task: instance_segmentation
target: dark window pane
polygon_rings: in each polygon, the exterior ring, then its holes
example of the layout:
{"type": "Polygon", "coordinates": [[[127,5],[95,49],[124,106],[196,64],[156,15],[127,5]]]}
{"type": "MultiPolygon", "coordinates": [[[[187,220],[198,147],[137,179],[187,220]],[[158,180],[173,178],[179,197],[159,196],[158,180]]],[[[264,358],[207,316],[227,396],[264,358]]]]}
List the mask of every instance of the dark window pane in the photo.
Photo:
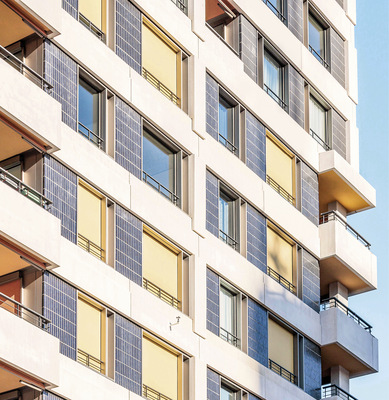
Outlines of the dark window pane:
{"type": "MultiPolygon", "coordinates": [[[[96,135],[99,136],[99,92],[87,83],[80,78],[79,85],[79,105],[78,109],[79,113],[79,122],[96,135]]],[[[88,136],[87,130],[80,125],[80,132],[88,136]]],[[[93,140],[93,135],[91,135],[90,139],[93,140]]]]}

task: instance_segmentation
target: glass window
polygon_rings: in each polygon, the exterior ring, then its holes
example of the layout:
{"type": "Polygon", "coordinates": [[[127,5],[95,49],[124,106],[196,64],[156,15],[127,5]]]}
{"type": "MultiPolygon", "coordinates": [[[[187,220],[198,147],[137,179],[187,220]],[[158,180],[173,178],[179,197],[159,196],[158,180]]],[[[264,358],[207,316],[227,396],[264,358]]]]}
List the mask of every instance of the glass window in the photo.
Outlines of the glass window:
{"type": "Polygon", "coordinates": [[[280,18],[283,22],[285,21],[285,17],[283,15],[283,0],[266,0],[266,2],[268,6],[278,18],[280,18]]]}
{"type": "Polygon", "coordinates": [[[309,111],[310,125],[310,129],[311,133],[316,139],[318,138],[325,143],[327,143],[326,125],[326,110],[311,94],[310,99],[310,107],[309,111]]]}
{"type": "Polygon", "coordinates": [[[220,191],[219,202],[219,222],[220,236],[226,243],[231,244],[231,239],[233,240],[235,235],[234,222],[234,200],[225,193],[220,191]]]}
{"type": "Polygon", "coordinates": [[[236,346],[238,345],[237,340],[237,295],[228,289],[221,285],[220,290],[220,335],[223,339],[236,346]]]}
{"type": "Polygon", "coordinates": [[[236,392],[234,390],[223,383],[221,384],[220,393],[220,400],[237,400],[236,396],[236,392]]]}
{"type": "Polygon", "coordinates": [[[269,52],[265,51],[264,64],[264,81],[265,89],[270,96],[281,105],[283,105],[283,68],[279,61],[276,60],[269,52]]]}
{"type": "Polygon", "coordinates": [[[325,51],[325,29],[310,13],[309,18],[309,48],[313,55],[323,64],[326,58],[325,51]]]}
{"type": "Polygon", "coordinates": [[[232,105],[222,98],[220,98],[219,103],[219,141],[232,152],[235,152],[236,148],[234,144],[234,108],[232,105]]]}

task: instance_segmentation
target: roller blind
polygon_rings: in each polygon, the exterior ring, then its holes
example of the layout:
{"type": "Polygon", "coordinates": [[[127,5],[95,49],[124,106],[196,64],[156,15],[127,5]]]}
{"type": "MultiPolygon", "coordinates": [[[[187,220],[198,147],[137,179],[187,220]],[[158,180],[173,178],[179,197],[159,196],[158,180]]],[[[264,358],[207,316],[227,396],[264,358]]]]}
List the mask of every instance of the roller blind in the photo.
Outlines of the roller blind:
{"type": "Polygon", "coordinates": [[[89,20],[97,27],[101,30],[102,28],[102,0],[79,0],[79,12],[89,20]]]}
{"type": "Polygon", "coordinates": [[[272,229],[268,227],[267,230],[267,252],[268,266],[274,270],[284,278],[293,284],[293,246],[272,229]]]}
{"type": "Polygon", "coordinates": [[[293,334],[283,327],[271,319],[269,319],[269,323],[268,327],[269,331],[269,359],[270,359],[280,365],[287,370],[292,373],[294,373],[294,339],[293,334]]]}

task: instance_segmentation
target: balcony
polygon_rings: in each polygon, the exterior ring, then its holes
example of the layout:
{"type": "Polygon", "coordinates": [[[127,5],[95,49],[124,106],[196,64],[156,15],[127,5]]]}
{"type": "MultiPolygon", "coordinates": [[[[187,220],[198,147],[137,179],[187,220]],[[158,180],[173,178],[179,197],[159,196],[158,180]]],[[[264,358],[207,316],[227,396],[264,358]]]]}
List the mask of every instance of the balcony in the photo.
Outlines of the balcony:
{"type": "Polygon", "coordinates": [[[336,398],[336,400],[357,400],[356,398],[339,387],[336,385],[332,384],[330,385],[326,385],[321,388],[321,398],[323,399],[332,398],[336,398]]]}
{"type": "Polygon", "coordinates": [[[150,400],[172,400],[172,399],[155,390],[148,386],[143,384],[143,397],[150,400]]]}
{"type": "Polygon", "coordinates": [[[151,282],[147,279],[143,277],[143,287],[148,291],[176,309],[181,310],[181,302],[176,298],[171,295],[167,292],[151,282]]]}
{"type": "Polygon", "coordinates": [[[268,363],[269,369],[281,376],[281,377],[294,384],[297,385],[297,376],[292,373],[281,366],[269,358],[268,363]]]}
{"type": "Polygon", "coordinates": [[[271,267],[267,266],[267,275],[271,277],[273,279],[290,292],[296,295],[297,292],[296,287],[296,286],[291,283],[274,270],[271,267]]]}
{"type": "Polygon", "coordinates": [[[289,193],[271,177],[268,175],[266,175],[266,183],[270,185],[276,192],[291,204],[294,206],[295,206],[295,198],[289,193]]]}
{"type": "Polygon", "coordinates": [[[360,293],[375,289],[377,286],[377,268],[376,257],[370,252],[370,244],[360,235],[334,211],[322,214],[319,227],[320,245],[321,247],[320,252],[321,256],[320,263],[320,275],[321,293],[327,293],[329,284],[333,282],[339,282],[349,289],[349,295],[360,293]]]}

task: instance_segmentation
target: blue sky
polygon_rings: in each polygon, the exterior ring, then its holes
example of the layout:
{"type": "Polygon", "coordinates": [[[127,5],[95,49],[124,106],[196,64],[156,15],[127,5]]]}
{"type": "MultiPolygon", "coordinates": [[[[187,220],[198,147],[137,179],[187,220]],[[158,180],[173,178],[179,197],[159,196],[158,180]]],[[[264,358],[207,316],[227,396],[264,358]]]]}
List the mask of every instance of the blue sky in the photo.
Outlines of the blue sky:
{"type": "Polygon", "coordinates": [[[372,251],[378,258],[378,290],[373,292],[356,296],[350,298],[349,307],[373,326],[373,335],[379,339],[380,373],[351,380],[350,394],[361,400],[389,400],[389,394],[389,236],[389,164],[388,160],[389,152],[389,125],[388,121],[389,107],[389,24],[389,0],[357,0],[357,12],[356,45],[358,52],[359,102],[357,109],[357,121],[360,133],[360,173],[365,178],[377,189],[377,207],[373,210],[360,213],[349,218],[349,223],[372,244],[372,251]]]}

